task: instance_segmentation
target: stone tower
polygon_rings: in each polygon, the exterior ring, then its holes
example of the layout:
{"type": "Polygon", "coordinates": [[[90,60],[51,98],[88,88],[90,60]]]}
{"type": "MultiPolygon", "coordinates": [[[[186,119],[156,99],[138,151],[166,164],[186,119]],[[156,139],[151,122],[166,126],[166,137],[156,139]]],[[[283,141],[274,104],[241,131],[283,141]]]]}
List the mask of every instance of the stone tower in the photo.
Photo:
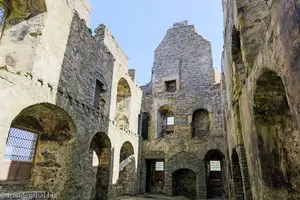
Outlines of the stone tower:
{"type": "Polygon", "coordinates": [[[151,83],[143,86],[144,94],[142,107],[143,117],[142,134],[144,138],[143,154],[144,170],[144,178],[146,181],[144,190],[148,192],[163,192],[170,195],[184,195],[193,198],[202,198],[222,196],[224,192],[225,171],[223,167],[224,151],[223,135],[222,131],[220,97],[220,84],[215,84],[214,75],[214,70],[212,66],[211,46],[210,43],[197,33],[193,25],[189,25],[187,21],[175,23],[172,28],[168,30],[163,40],[155,51],[155,55],[151,83]],[[217,181],[213,183],[212,177],[215,177],[217,181]],[[156,180],[150,184],[149,180],[156,180]],[[214,164],[217,169],[213,169],[214,164]]]}

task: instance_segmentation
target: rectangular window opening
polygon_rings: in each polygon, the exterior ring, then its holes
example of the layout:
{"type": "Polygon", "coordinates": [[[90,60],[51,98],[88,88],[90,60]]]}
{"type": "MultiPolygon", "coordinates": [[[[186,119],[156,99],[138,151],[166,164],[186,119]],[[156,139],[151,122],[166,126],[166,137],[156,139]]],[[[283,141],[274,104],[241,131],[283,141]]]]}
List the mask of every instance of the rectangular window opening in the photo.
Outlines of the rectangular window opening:
{"type": "Polygon", "coordinates": [[[172,80],[170,81],[165,81],[166,91],[171,92],[177,91],[176,90],[176,80],[172,80]]]}
{"type": "Polygon", "coordinates": [[[99,109],[103,107],[105,103],[105,100],[101,97],[101,93],[103,93],[105,91],[103,87],[104,87],[104,85],[101,81],[97,80],[96,81],[95,93],[94,98],[94,107],[97,109],[99,109]]]}
{"type": "Polygon", "coordinates": [[[155,165],[155,171],[164,171],[164,162],[156,162],[155,165]]]}
{"type": "Polygon", "coordinates": [[[219,161],[210,161],[210,171],[221,171],[221,162],[219,161]]]}
{"type": "Polygon", "coordinates": [[[167,117],[167,124],[168,126],[176,124],[175,123],[175,117],[173,116],[169,117],[167,117]]]}
{"type": "Polygon", "coordinates": [[[10,128],[7,141],[6,143],[5,156],[4,154],[5,159],[13,161],[32,162],[33,162],[35,151],[37,140],[37,134],[27,131],[15,128],[10,128]]]}

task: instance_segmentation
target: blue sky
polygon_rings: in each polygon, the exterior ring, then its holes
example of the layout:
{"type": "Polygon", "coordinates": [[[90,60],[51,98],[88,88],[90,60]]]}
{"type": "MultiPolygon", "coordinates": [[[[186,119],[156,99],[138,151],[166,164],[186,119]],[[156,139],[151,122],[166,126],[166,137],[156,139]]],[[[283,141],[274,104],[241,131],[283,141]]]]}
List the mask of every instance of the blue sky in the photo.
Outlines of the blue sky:
{"type": "Polygon", "coordinates": [[[167,30],[172,27],[173,23],[180,21],[188,20],[190,24],[194,24],[198,33],[208,40],[212,43],[212,48],[214,67],[220,70],[221,60],[221,54],[223,46],[223,17],[221,0],[90,0],[93,6],[93,11],[91,21],[91,28],[95,29],[98,25],[102,23],[106,24],[111,31],[123,50],[129,58],[129,68],[134,68],[137,72],[137,79],[139,84],[145,84],[151,80],[151,70],[154,58],[154,51],[162,40],[167,30]]]}

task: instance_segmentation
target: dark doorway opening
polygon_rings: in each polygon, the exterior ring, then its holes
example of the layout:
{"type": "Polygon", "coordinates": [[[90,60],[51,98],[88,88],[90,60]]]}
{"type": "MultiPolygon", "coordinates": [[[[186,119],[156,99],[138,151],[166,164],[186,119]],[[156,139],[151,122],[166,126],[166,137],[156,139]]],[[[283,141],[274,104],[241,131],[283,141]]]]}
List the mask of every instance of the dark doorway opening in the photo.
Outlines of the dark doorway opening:
{"type": "Polygon", "coordinates": [[[222,197],[224,194],[223,181],[223,175],[224,177],[223,170],[223,163],[224,155],[218,150],[212,150],[207,153],[205,158],[206,166],[206,180],[207,194],[207,198],[215,198],[222,197]]]}
{"type": "Polygon", "coordinates": [[[110,177],[111,152],[111,143],[109,137],[104,133],[97,133],[93,138],[90,145],[91,150],[95,152],[98,158],[98,162],[96,179],[96,183],[94,199],[97,200],[107,200],[108,198],[108,193],[110,177]]]}
{"type": "Polygon", "coordinates": [[[240,164],[239,160],[238,155],[235,149],[233,149],[232,154],[232,160],[231,158],[232,166],[232,172],[234,184],[235,199],[238,200],[244,200],[243,184],[241,171],[240,164]]]}
{"type": "Polygon", "coordinates": [[[165,180],[164,164],[164,160],[162,159],[156,159],[158,160],[152,159],[146,159],[146,192],[149,193],[163,193],[165,180]]]}
{"type": "Polygon", "coordinates": [[[196,199],[196,174],[194,171],[187,169],[179,169],[172,174],[172,185],[173,195],[176,196],[184,196],[191,199],[196,199]]]}

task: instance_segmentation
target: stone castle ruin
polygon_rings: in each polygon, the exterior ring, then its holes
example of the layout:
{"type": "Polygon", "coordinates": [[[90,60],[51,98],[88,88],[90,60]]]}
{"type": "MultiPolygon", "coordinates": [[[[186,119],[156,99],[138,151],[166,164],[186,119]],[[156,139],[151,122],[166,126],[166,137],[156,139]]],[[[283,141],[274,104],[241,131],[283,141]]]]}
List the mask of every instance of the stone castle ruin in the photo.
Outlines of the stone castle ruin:
{"type": "Polygon", "coordinates": [[[102,24],[92,34],[89,28],[91,6],[88,0],[0,0],[0,194],[0,199],[6,194],[49,192],[61,200],[78,199],[96,200],[125,199],[124,195],[157,194],[171,197],[182,196],[188,199],[222,199],[253,200],[300,199],[300,140],[299,136],[300,116],[300,74],[299,61],[300,3],[296,0],[251,1],[245,0],[223,0],[224,22],[224,50],[222,56],[222,71],[220,84],[216,79],[212,61],[211,44],[196,31],[194,26],[185,21],[176,23],[168,31],[155,51],[151,81],[142,87],[137,84],[135,69],[129,69],[127,57],[108,28],[102,24]]]}

